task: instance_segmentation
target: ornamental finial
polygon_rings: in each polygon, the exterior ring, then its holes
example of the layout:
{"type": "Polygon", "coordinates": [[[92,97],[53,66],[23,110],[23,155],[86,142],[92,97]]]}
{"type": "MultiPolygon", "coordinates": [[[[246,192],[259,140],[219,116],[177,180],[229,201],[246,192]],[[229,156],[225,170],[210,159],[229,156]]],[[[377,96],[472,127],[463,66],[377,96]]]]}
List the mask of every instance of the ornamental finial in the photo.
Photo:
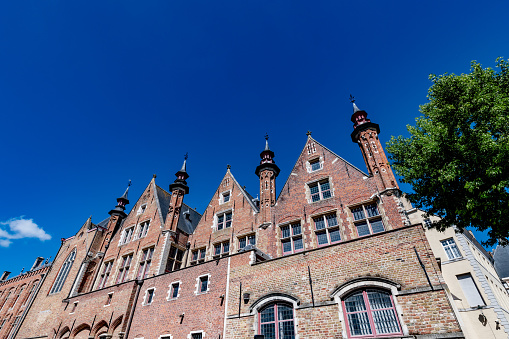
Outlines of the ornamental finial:
{"type": "Polygon", "coordinates": [[[355,100],[354,95],[353,97],[350,93],[350,101],[351,103],[355,103],[355,100]]]}

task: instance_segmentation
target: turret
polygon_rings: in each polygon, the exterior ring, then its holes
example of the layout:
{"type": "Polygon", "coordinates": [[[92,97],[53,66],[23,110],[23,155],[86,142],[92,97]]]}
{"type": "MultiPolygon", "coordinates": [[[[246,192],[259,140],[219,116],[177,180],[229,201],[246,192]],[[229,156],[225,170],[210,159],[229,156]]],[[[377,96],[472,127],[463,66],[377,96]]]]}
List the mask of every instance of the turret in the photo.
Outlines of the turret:
{"type": "Polygon", "coordinates": [[[174,183],[170,184],[169,188],[171,193],[170,203],[166,220],[165,225],[165,229],[176,233],[179,219],[180,215],[180,211],[183,203],[183,199],[184,195],[189,193],[189,188],[187,184],[186,180],[189,176],[186,171],[186,163],[188,158],[188,154],[186,153],[182,167],[175,175],[176,177],[174,183]]]}
{"type": "Polygon", "coordinates": [[[261,160],[255,171],[256,175],[259,177],[260,183],[260,204],[261,224],[267,224],[271,222],[271,215],[270,210],[276,201],[276,186],[275,188],[276,178],[280,171],[279,167],[275,163],[273,159],[275,154],[270,150],[268,142],[268,135],[265,136],[266,142],[265,149],[260,154],[261,160]]]}
{"type": "Polygon", "coordinates": [[[351,101],[353,105],[353,112],[351,120],[354,124],[353,126],[354,130],[351,134],[352,141],[358,143],[364,158],[369,174],[370,174],[377,178],[377,187],[379,191],[394,188],[398,189],[397,182],[389,165],[385,154],[379,139],[378,135],[380,131],[379,125],[370,121],[367,117],[367,113],[363,110],[359,109],[355,103],[355,100],[351,96],[351,101]]]}
{"type": "Polygon", "coordinates": [[[117,216],[122,219],[126,217],[125,208],[126,205],[129,204],[128,195],[129,188],[131,184],[131,182],[129,179],[129,183],[124,193],[121,197],[117,198],[117,204],[114,210],[109,211],[109,213],[113,218],[113,216],[117,216]]]}

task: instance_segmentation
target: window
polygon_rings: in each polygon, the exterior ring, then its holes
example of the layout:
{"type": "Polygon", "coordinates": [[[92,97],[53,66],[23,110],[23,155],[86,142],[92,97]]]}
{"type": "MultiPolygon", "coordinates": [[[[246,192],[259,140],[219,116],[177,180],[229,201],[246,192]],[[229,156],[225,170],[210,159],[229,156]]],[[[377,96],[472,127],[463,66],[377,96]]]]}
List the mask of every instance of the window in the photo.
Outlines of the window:
{"type": "Polygon", "coordinates": [[[74,261],[76,253],[76,249],[74,251],[70,253],[64,262],[59,272],[51,290],[50,289],[50,294],[53,294],[61,291],[61,290],[74,261]]]}
{"type": "Polygon", "coordinates": [[[441,242],[447,255],[449,259],[450,260],[458,258],[461,258],[462,256],[454,240],[455,239],[450,238],[449,239],[443,240],[441,242]]]}
{"type": "Polygon", "coordinates": [[[232,213],[230,212],[226,212],[228,213],[223,213],[218,215],[217,218],[218,221],[217,226],[217,230],[220,230],[224,228],[228,228],[231,227],[232,219],[232,213]]]}
{"type": "Polygon", "coordinates": [[[78,302],[74,302],[73,305],[71,312],[70,311],[71,314],[75,312],[76,308],[77,308],[78,302]]]}
{"type": "Polygon", "coordinates": [[[202,249],[193,250],[191,264],[201,263],[204,262],[205,258],[206,250],[205,248],[200,248],[202,249]]]}
{"type": "Polygon", "coordinates": [[[125,229],[123,233],[120,241],[120,245],[122,245],[128,243],[131,239],[134,230],[134,226],[126,229],[125,229]]]}
{"type": "Polygon", "coordinates": [[[281,240],[283,252],[283,255],[294,253],[300,251],[302,251],[304,247],[303,244],[302,232],[300,222],[296,222],[285,226],[281,226],[281,240]]]}
{"type": "Polygon", "coordinates": [[[140,224],[138,235],[138,238],[141,238],[146,236],[149,228],[150,221],[145,221],[140,224]]]}
{"type": "Polygon", "coordinates": [[[310,194],[311,192],[311,198],[312,202],[314,202],[332,197],[329,180],[325,179],[315,183],[309,184],[310,194]]]}
{"type": "Polygon", "coordinates": [[[103,270],[101,274],[98,286],[98,289],[104,288],[108,279],[109,275],[110,275],[113,264],[113,261],[108,261],[110,262],[105,263],[103,267],[103,270]]]}
{"type": "Polygon", "coordinates": [[[20,320],[21,316],[22,315],[20,315],[16,317],[11,329],[11,330],[8,336],[7,337],[7,338],[11,337],[11,336],[16,328],[20,320]]]}
{"type": "Polygon", "coordinates": [[[2,310],[4,306],[8,303],[8,298],[9,300],[11,293],[12,295],[12,289],[11,289],[5,298],[3,302],[2,307],[0,307],[0,311],[2,310]]]}
{"type": "Polygon", "coordinates": [[[318,245],[325,245],[335,243],[341,241],[341,237],[340,235],[338,221],[335,213],[331,213],[333,214],[329,214],[313,218],[318,245]]]}
{"type": "Polygon", "coordinates": [[[432,227],[432,223],[430,219],[429,218],[425,218],[427,219],[424,219],[424,224],[427,229],[431,228],[432,227]]]}
{"type": "Polygon", "coordinates": [[[230,201],[230,192],[226,192],[222,194],[222,203],[226,203],[226,202],[230,201]]]}
{"type": "Polygon", "coordinates": [[[180,269],[182,265],[182,260],[184,252],[184,251],[172,245],[170,248],[170,251],[167,263],[166,270],[167,272],[171,272],[180,269]]]}
{"type": "Polygon", "coordinates": [[[239,238],[239,250],[243,249],[244,248],[248,245],[256,245],[256,238],[255,234],[251,234],[253,235],[250,235],[242,237],[239,238]]]}
{"type": "Polygon", "coordinates": [[[202,332],[198,333],[191,333],[191,339],[202,339],[203,337],[203,336],[202,332]]]}
{"type": "Polygon", "coordinates": [[[358,235],[359,237],[364,236],[381,232],[383,232],[385,229],[376,203],[367,205],[363,205],[351,209],[358,235]]]}
{"type": "Polygon", "coordinates": [[[198,278],[198,292],[196,293],[204,293],[208,292],[209,288],[209,277],[210,276],[206,275],[198,278]]]}
{"type": "Polygon", "coordinates": [[[13,302],[11,307],[9,308],[12,309],[15,307],[15,306],[21,295],[25,288],[25,285],[23,285],[20,289],[15,298],[14,302],[13,302]]]}
{"type": "Polygon", "coordinates": [[[109,293],[107,296],[107,298],[106,302],[104,306],[109,306],[111,304],[113,293],[109,293]]]}
{"type": "Polygon", "coordinates": [[[142,257],[141,257],[139,269],[137,279],[143,279],[147,278],[151,264],[151,260],[153,255],[154,249],[154,247],[143,250],[142,257]]]}
{"type": "Polygon", "coordinates": [[[229,241],[225,241],[225,242],[217,244],[214,245],[214,255],[215,257],[228,255],[229,251],[230,245],[229,241]]]}
{"type": "Polygon", "coordinates": [[[137,212],[137,215],[140,215],[144,213],[146,209],[147,205],[148,204],[144,204],[140,206],[137,212]]]}
{"type": "Polygon", "coordinates": [[[400,326],[397,317],[391,293],[385,291],[368,289],[355,292],[342,301],[343,310],[346,318],[348,335],[350,337],[363,336],[375,337],[386,336],[390,334],[402,334],[400,326]]]}
{"type": "Polygon", "coordinates": [[[153,300],[154,294],[155,289],[153,287],[152,289],[148,289],[146,292],[145,299],[143,305],[149,305],[151,304],[153,300]]]}
{"type": "Polygon", "coordinates": [[[309,162],[311,169],[311,171],[316,171],[321,169],[322,168],[321,163],[319,158],[315,158],[317,159],[310,160],[309,162]]]}
{"type": "Polygon", "coordinates": [[[472,307],[482,306],[486,305],[473,279],[470,273],[459,275],[458,274],[457,278],[460,284],[462,290],[464,294],[467,299],[469,306],[472,307]]]}
{"type": "Polygon", "coordinates": [[[180,289],[180,282],[174,282],[176,283],[172,283],[171,285],[169,297],[168,299],[174,299],[178,298],[180,289]]]}
{"type": "Polygon", "coordinates": [[[120,283],[127,281],[128,277],[129,270],[133,255],[131,253],[130,255],[124,256],[122,259],[121,266],[120,266],[117,280],[117,284],[120,283]]]}
{"type": "Polygon", "coordinates": [[[283,303],[274,303],[262,309],[259,314],[259,333],[263,335],[268,339],[295,339],[294,316],[293,308],[291,305],[283,303]]]}
{"type": "Polygon", "coordinates": [[[32,296],[38,285],[39,280],[37,280],[33,282],[29,293],[26,299],[25,300],[24,304],[21,306],[25,306],[30,300],[32,296]]]}

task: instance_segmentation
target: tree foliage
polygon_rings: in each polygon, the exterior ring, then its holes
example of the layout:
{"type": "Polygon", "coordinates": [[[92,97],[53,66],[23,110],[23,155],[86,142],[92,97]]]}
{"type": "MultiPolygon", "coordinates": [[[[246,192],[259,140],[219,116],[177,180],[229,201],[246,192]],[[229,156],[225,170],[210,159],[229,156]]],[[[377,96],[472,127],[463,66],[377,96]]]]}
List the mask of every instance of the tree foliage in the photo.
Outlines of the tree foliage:
{"type": "Polygon", "coordinates": [[[488,230],[489,239],[483,243],[490,246],[496,243],[507,244],[509,235],[509,64],[507,60],[497,58],[497,70],[484,68],[474,60],[471,64],[471,73],[458,75],[450,74],[438,75],[430,75],[430,79],[433,83],[428,92],[428,102],[420,107],[421,117],[417,118],[415,126],[407,126],[410,137],[392,137],[387,146],[392,167],[404,182],[412,185],[414,192],[408,195],[409,200],[428,214],[439,215],[443,220],[433,225],[439,230],[455,225],[461,230],[470,225],[481,231],[488,230]]]}

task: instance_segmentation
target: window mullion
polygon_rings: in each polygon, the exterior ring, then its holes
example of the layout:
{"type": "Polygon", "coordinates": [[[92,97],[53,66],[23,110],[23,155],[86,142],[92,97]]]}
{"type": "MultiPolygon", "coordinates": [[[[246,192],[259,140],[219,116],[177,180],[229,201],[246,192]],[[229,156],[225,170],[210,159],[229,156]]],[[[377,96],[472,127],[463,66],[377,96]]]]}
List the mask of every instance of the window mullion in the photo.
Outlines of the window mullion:
{"type": "Polygon", "coordinates": [[[373,317],[373,311],[369,302],[369,300],[366,289],[363,292],[363,296],[366,307],[369,322],[372,334],[372,336],[377,336],[376,330],[373,317]]]}

